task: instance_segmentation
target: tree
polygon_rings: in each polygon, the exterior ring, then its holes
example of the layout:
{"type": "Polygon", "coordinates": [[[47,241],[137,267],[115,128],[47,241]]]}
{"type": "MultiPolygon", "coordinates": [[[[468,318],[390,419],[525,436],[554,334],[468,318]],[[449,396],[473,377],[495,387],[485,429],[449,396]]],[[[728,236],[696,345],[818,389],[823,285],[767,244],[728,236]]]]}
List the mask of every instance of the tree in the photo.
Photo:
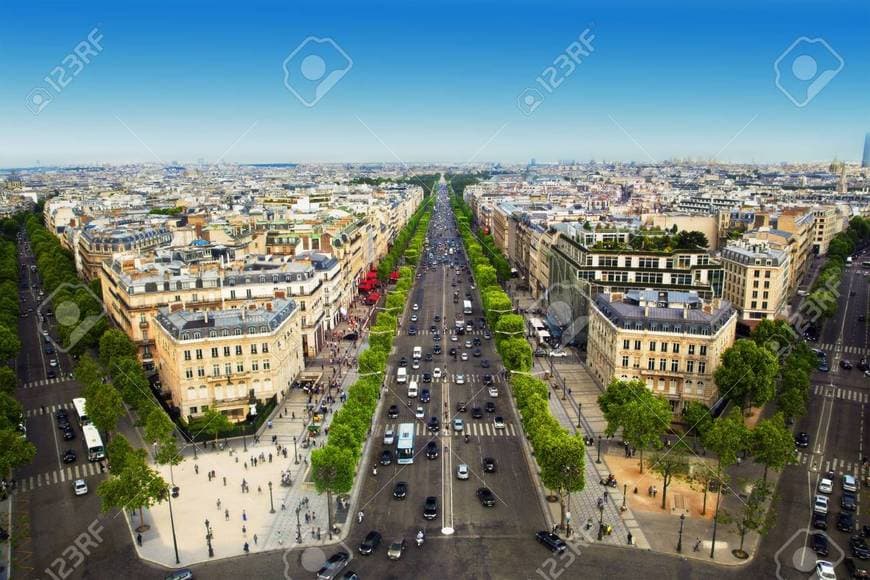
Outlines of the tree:
{"type": "Polygon", "coordinates": [[[720,468],[725,468],[736,463],[739,454],[743,453],[747,449],[749,442],[749,432],[744,423],[740,411],[734,407],[729,414],[716,420],[706,434],[704,441],[705,446],[717,454],[720,468]]]}
{"type": "Polygon", "coordinates": [[[481,290],[485,289],[492,286],[497,286],[498,282],[496,269],[489,265],[480,265],[475,271],[475,278],[477,283],[481,290]]]}
{"type": "Polygon", "coordinates": [[[118,421],[125,411],[122,397],[115,387],[108,383],[98,382],[88,391],[85,405],[88,416],[96,428],[107,435],[107,439],[111,439],[111,434],[116,430],[118,421]]]}
{"type": "Polygon", "coordinates": [[[110,440],[107,445],[106,450],[109,461],[109,470],[113,473],[119,473],[125,469],[129,462],[134,462],[140,459],[145,462],[146,453],[144,449],[133,448],[127,439],[122,435],[118,435],[110,440]]]}
{"type": "Polygon", "coordinates": [[[776,356],[766,348],[758,346],[753,340],[741,339],[724,352],[721,363],[713,374],[720,393],[744,411],[753,405],[760,406],[772,399],[774,392],[774,380],[779,370],[776,356]]]}
{"type": "Polygon", "coordinates": [[[95,360],[90,354],[85,354],[80,358],[73,371],[75,379],[80,383],[85,386],[95,383],[101,382],[104,373],[95,360]]]}
{"type": "Polygon", "coordinates": [[[515,337],[522,337],[525,332],[525,325],[523,317],[517,314],[506,314],[500,317],[494,328],[496,340],[500,340],[504,338],[515,337]]]}
{"type": "MultiPolygon", "coordinates": [[[[675,248],[680,249],[686,249],[707,248],[709,245],[708,239],[704,233],[697,231],[679,231],[674,238],[673,243],[675,248]]],[[[676,223],[673,227],[676,228],[676,223]]]]}
{"type": "Polygon", "coordinates": [[[495,328],[500,317],[513,312],[513,304],[509,296],[500,289],[493,289],[483,294],[484,309],[487,322],[491,328],[495,328]]]}
{"type": "Polygon", "coordinates": [[[16,430],[23,414],[23,407],[21,403],[12,396],[6,393],[0,393],[0,429],[16,430]]]}
{"type": "Polygon", "coordinates": [[[783,320],[774,320],[764,319],[755,328],[751,334],[751,338],[758,346],[766,348],[779,357],[786,353],[790,352],[800,337],[797,334],[788,322],[783,320]]]}
{"type": "Polygon", "coordinates": [[[112,361],[124,357],[131,357],[135,358],[137,355],[137,349],[135,345],[124,332],[118,329],[110,328],[104,332],[99,341],[99,352],[100,360],[104,367],[109,367],[112,361]]]}
{"type": "Polygon", "coordinates": [[[709,408],[705,405],[697,401],[688,401],[684,410],[684,416],[688,432],[702,438],[712,425],[713,419],[709,408]]]}
{"type": "MultiPolygon", "coordinates": [[[[648,463],[649,469],[662,477],[662,498],[661,509],[666,509],[666,500],[668,488],[672,481],[675,477],[679,479],[686,477],[689,471],[689,464],[683,448],[679,449],[670,449],[663,453],[655,453],[648,463]]],[[[684,445],[678,442],[679,447],[684,445]]]]}
{"type": "Polygon", "coordinates": [[[232,426],[228,417],[213,407],[206,410],[203,417],[203,423],[201,430],[213,435],[216,443],[220,432],[228,431],[232,426]]]}
{"type": "Polygon", "coordinates": [[[0,449],[2,449],[2,453],[0,453],[0,478],[4,479],[8,478],[12,469],[25,465],[31,462],[35,456],[36,452],[35,446],[21,436],[17,429],[6,429],[0,429],[0,449]]]}
{"type": "Polygon", "coordinates": [[[98,486],[97,493],[102,499],[102,511],[113,509],[131,510],[138,509],[140,522],[143,522],[142,513],[143,509],[161,502],[168,497],[168,485],[158,472],[148,467],[143,456],[136,457],[129,455],[123,468],[119,471],[113,470],[112,474],[98,486]]]}
{"type": "Polygon", "coordinates": [[[350,450],[356,459],[359,455],[363,440],[355,430],[350,425],[343,423],[331,425],[328,441],[328,445],[344,449],[350,450]]]}
{"type": "Polygon", "coordinates": [[[661,446],[661,438],[670,426],[672,415],[669,404],[665,399],[653,394],[641,380],[624,381],[613,380],[604,393],[600,395],[598,401],[607,423],[606,434],[612,437],[621,427],[624,440],[640,451],[640,472],[643,473],[644,465],[643,455],[646,448],[657,448],[661,446]]]}
{"type": "Polygon", "coordinates": [[[358,355],[358,368],[360,375],[382,375],[385,370],[387,357],[386,352],[378,349],[368,348],[358,355]]]}
{"type": "Polygon", "coordinates": [[[111,361],[110,371],[114,384],[121,394],[125,403],[137,410],[141,410],[143,404],[151,398],[148,381],[138,361],[130,356],[111,361]]]}
{"type": "Polygon", "coordinates": [[[740,544],[738,551],[743,557],[747,557],[744,547],[745,534],[749,531],[754,531],[762,535],[766,534],[773,526],[775,522],[775,510],[769,508],[769,504],[772,504],[773,494],[772,487],[763,481],[756,481],[746,500],[741,505],[740,512],[732,514],[725,510],[718,516],[721,523],[732,523],[740,535],[740,544]]]}
{"type": "Polygon", "coordinates": [[[514,371],[528,372],[532,366],[532,354],[531,349],[525,339],[521,338],[509,338],[501,341],[498,346],[504,364],[507,369],[514,371]]]}
{"type": "Polygon", "coordinates": [[[161,464],[171,463],[176,464],[180,461],[175,434],[175,425],[159,405],[154,405],[144,418],[144,436],[146,441],[155,446],[155,460],[161,464]]]}
{"type": "Polygon", "coordinates": [[[569,493],[582,491],[585,487],[585,461],[586,447],[584,442],[579,436],[571,435],[561,429],[555,432],[551,431],[547,432],[535,449],[535,454],[541,469],[541,479],[544,485],[558,493],[560,500],[561,523],[563,528],[566,523],[566,500],[569,493]]]}
{"type": "Polygon", "coordinates": [[[17,377],[14,371],[10,368],[5,366],[0,368],[0,392],[6,393],[10,395],[14,395],[18,385],[17,377]]]}
{"type": "Polygon", "coordinates": [[[807,389],[790,388],[792,389],[783,389],[778,399],[778,409],[787,419],[793,419],[805,415],[807,411],[808,399],[809,397],[807,389]]]}
{"type": "Polygon", "coordinates": [[[351,450],[329,445],[314,450],[311,455],[312,477],[317,493],[327,493],[327,505],[328,529],[332,529],[331,509],[332,503],[332,494],[348,494],[352,488],[356,461],[354,455],[351,450]]]}
{"type": "Polygon", "coordinates": [[[768,468],[779,470],[789,464],[795,463],[794,440],[792,433],[786,426],[783,414],[778,413],[769,419],[760,421],[751,432],[751,451],[756,461],[764,464],[764,470],[762,482],[766,484],[768,468]]]}
{"type": "Polygon", "coordinates": [[[0,326],[0,361],[10,361],[16,358],[21,348],[21,343],[16,333],[4,326],[0,326]]]}

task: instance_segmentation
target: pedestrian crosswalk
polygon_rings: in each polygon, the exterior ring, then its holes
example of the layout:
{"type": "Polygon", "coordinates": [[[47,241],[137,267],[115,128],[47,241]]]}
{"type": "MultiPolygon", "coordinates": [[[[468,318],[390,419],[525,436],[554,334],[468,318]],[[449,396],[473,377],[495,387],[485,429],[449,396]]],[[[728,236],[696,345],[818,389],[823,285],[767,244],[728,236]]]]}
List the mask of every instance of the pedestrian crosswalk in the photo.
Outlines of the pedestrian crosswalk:
{"type": "MultiPolygon", "coordinates": [[[[458,335],[459,341],[464,343],[465,337],[472,336],[484,336],[486,331],[482,329],[475,329],[471,331],[467,331],[462,335],[458,335]]],[[[433,335],[437,332],[432,332],[430,328],[418,328],[416,332],[417,336],[426,335],[433,335]]],[[[442,328],[437,334],[443,335],[441,337],[448,336],[444,340],[450,343],[449,335],[451,334],[452,328],[448,328],[446,333],[442,328]]]]}
{"type": "Polygon", "coordinates": [[[55,384],[62,382],[69,379],[62,377],[51,378],[38,380],[25,383],[21,387],[26,389],[55,384]]]}
{"type": "MultiPolygon", "coordinates": [[[[417,382],[420,388],[426,388],[426,385],[431,383],[449,383],[458,384],[457,379],[457,375],[462,373],[452,374],[444,374],[439,378],[431,378],[430,383],[423,382],[422,378],[422,374],[408,374],[408,382],[413,381],[417,382]]],[[[483,374],[464,374],[462,379],[465,384],[483,384],[483,374]]],[[[504,384],[504,378],[499,374],[491,373],[491,379],[493,384],[504,384]]]]}
{"type": "Polygon", "coordinates": [[[867,356],[869,350],[862,347],[846,345],[837,350],[837,345],[830,343],[822,343],[811,347],[817,348],[822,350],[829,354],[839,351],[840,354],[849,354],[854,355],[867,356]]]}
{"type": "Polygon", "coordinates": [[[870,402],[870,393],[864,392],[858,390],[839,387],[828,385],[815,385],[813,391],[814,395],[831,398],[833,398],[860,403],[866,403],[870,402]]]}
{"type": "MultiPolygon", "coordinates": [[[[460,432],[450,429],[450,435],[461,437],[467,434],[480,437],[489,436],[493,437],[510,436],[516,436],[518,433],[518,429],[513,423],[505,422],[504,428],[496,428],[491,418],[485,417],[484,419],[478,420],[469,420],[464,422],[464,431],[460,432]]],[[[415,425],[415,432],[417,436],[434,435],[433,433],[429,432],[426,423],[422,420],[418,419],[414,421],[415,425]]],[[[386,429],[392,429],[394,433],[398,431],[399,423],[389,423],[382,425],[378,425],[376,432],[376,436],[382,436],[386,429]]],[[[443,425],[439,435],[444,433],[450,425],[443,425]]]]}
{"type": "Polygon", "coordinates": [[[837,458],[827,459],[823,459],[820,463],[817,459],[815,462],[811,460],[814,454],[803,451],[796,451],[796,457],[798,463],[806,466],[813,471],[828,472],[833,472],[838,475],[850,474],[856,477],[860,477],[861,473],[867,469],[862,469],[861,461],[849,461],[837,458]]]}
{"type": "Polygon", "coordinates": [[[38,408],[25,410],[25,417],[35,417],[43,415],[52,415],[60,409],[69,410],[73,409],[72,403],[60,403],[62,404],[49,405],[38,408]]]}
{"type": "Polygon", "coordinates": [[[16,487],[19,492],[25,492],[50,485],[54,485],[95,476],[99,475],[102,473],[99,463],[93,463],[87,462],[85,463],[73,465],[49,472],[16,479],[16,487]]]}

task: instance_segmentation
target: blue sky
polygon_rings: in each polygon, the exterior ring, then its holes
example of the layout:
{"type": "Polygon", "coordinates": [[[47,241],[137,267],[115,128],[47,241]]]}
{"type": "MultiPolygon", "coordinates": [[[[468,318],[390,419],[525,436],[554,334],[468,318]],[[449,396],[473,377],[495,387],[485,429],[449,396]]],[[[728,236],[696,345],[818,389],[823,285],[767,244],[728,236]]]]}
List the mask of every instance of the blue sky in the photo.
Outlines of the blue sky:
{"type": "MultiPolygon", "coordinates": [[[[222,4],[218,2],[17,3],[6,8],[0,48],[0,167],[56,163],[221,160],[232,162],[279,161],[505,161],[579,159],[648,161],[675,158],[715,158],[725,161],[754,162],[859,159],[865,132],[870,131],[870,4],[864,2],[728,2],[727,8],[704,2],[574,2],[334,2],[222,4]],[[333,39],[352,61],[350,68],[313,107],[304,106],[284,84],[283,61],[309,36],[333,39]],[[594,50],[549,94],[536,80],[588,28],[594,50]],[[67,55],[97,27],[102,51],[80,70],[67,55]],[[823,38],[837,55],[818,44],[801,43],[782,60],[787,97],[775,84],[774,62],[799,38],[823,38]],[[527,116],[517,103],[525,88],[538,89],[544,100],[527,116]],[[803,107],[807,87],[827,71],[832,79],[803,107]],[[57,91],[44,77],[57,78],[59,66],[70,83],[57,91]],[[34,90],[52,99],[35,115],[34,90]],[[809,70],[804,53],[813,54],[816,71],[809,70]]],[[[309,43],[298,52],[291,85],[314,47],[309,43]]],[[[342,69],[342,55],[324,59],[327,70],[342,69]]]]}

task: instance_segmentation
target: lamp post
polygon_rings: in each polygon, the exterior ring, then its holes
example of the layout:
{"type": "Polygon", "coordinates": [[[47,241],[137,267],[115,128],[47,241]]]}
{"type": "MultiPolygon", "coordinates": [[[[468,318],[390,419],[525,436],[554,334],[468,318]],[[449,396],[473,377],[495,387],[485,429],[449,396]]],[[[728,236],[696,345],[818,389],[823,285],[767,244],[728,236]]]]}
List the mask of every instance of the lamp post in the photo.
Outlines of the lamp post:
{"type": "Polygon", "coordinates": [[[293,435],[294,453],[294,460],[295,464],[299,465],[299,460],[297,450],[297,437],[293,435]]]}
{"type": "Polygon", "coordinates": [[[269,480],[268,485],[270,496],[270,513],[273,514],[275,513],[273,498],[273,494],[272,489],[273,485],[271,481],[270,482],[269,480]]]}
{"type": "Polygon", "coordinates": [[[685,512],[680,517],[680,526],[677,545],[676,549],[677,553],[682,552],[682,543],[683,527],[685,519],[685,512]]]}
{"type": "Polygon", "coordinates": [[[598,537],[597,535],[599,541],[603,540],[603,519],[604,505],[602,502],[599,506],[599,524],[598,537]]]}
{"type": "Polygon", "coordinates": [[[174,486],[174,479],[172,469],[172,463],[169,464],[170,470],[170,476],[171,486],[168,501],[169,505],[169,509],[171,529],[173,542],[174,552],[176,560],[176,564],[180,564],[180,561],[177,544],[176,534],[174,526],[174,518],[171,499],[174,486]]]}
{"type": "Polygon", "coordinates": [[[247,426],[247,422],[245,421],[242,426],[243,436],[243,441],[244,451],[247,452],[246,435],[247,426]]]}
{"type": "Polygon", "coordinates": [[[211,542],[213,538],[213,533],[208,518],[205,521],[206,532],[207,530],[206,536],[209,558],[214,557],[214,552],[213,547],[211,542]]]}
{"type": "Polygon", "coordinates": [[[622,509],[624,512],[627,508],[626,509],[627,491],[627,483],[624,483],[623,500],[622,505],[622,509]]]}
{"type": "Polygon", "coordinates": [[[714,516],[712,541],[711,545],[710,558],[714,560],[717,529],[718,517],[720,497],[721,495],[721,481],[717,479],[717,483],[716,506],[714,516]]]}
{"type": "Polygon", "coordinates": [[[600,434],[598,437],[597,454],[596,464],[600,464],[601,462],[601,445],[602,439],[600,434]]]}
{"type": "Polygon", "coordinates": [[[297,543],[301,543],[301,528],[300,515],[301,506],[297,505],[296,509],[295,510],[297,521],[297,535],[296,537],[297,543]]]}
{"type": "Polygon", "coordinates": [[[582,427],[581,418],[582,403],[578,402],[578,419],[577,428],[579,429],[582,427]]]}

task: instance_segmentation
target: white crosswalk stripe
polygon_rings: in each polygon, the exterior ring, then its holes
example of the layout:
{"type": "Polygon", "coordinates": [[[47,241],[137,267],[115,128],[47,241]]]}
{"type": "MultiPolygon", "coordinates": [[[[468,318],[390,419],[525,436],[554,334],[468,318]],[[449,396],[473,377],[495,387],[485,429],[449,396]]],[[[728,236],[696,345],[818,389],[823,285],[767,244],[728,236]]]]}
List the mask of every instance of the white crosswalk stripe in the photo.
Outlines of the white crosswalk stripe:
{"type": "Polygon", "coordinates": [[[18,480],[16,484],[18,492],[26,492],[40,487],[62,483],[76,479],[85,479],[96,476],[101,474],[98,463],[85,462],[46,473],[39,474],[18,480]]]}
{"type": "Polygon", "coordinates": [[[33,409],[29,409],[25,411],[25,417],[34,417],[44,415],[53,415],[57,411],[61,409],[69,410],[73,408],[72,403],[63,403],[61,404],[51,405],[44,407],[44,413],[42,408],[33,409]]]}
{"type": "MultiPolygon", "coordinates": [[[[465,421],[465,429],[468,434],[472,436],[488,437],[515,436],[519,435],[519,428],[512,423],[506,422],[504,429],[496,429],[492,420],[488,419],[479,420],[465,421]]],[[[380,437],[388,429],[398,432],[399,423],[387,423],[382,425],[378,425],[375,430],[375,436],[380,437]]],[[[426,436],[432,434],[428,429],[426,424],[421,420],[415,421],[415,432],[417,436],[426,436]]],[[[464,432],[456,432],[451,429],[451,435],[456,436],[464,436],[464,432]]],[[[445,427],[443,424],[439,434],[443,434],[445,427]]]]}
{"type": "Polygon", "coordinates": [[[22,385],[21,387],[27,389],[59,383],[69,379],[61,377],[56,377],[52,378],[38,380],[29,382],[22,385]]]}
{"type": "Polygon", "coordinates": [[[863,404],[870,403],[870,393],[838,387],[833,387],[826,385],[814,385],[813,394],[820,396],[845,400],[863,404]]]}

